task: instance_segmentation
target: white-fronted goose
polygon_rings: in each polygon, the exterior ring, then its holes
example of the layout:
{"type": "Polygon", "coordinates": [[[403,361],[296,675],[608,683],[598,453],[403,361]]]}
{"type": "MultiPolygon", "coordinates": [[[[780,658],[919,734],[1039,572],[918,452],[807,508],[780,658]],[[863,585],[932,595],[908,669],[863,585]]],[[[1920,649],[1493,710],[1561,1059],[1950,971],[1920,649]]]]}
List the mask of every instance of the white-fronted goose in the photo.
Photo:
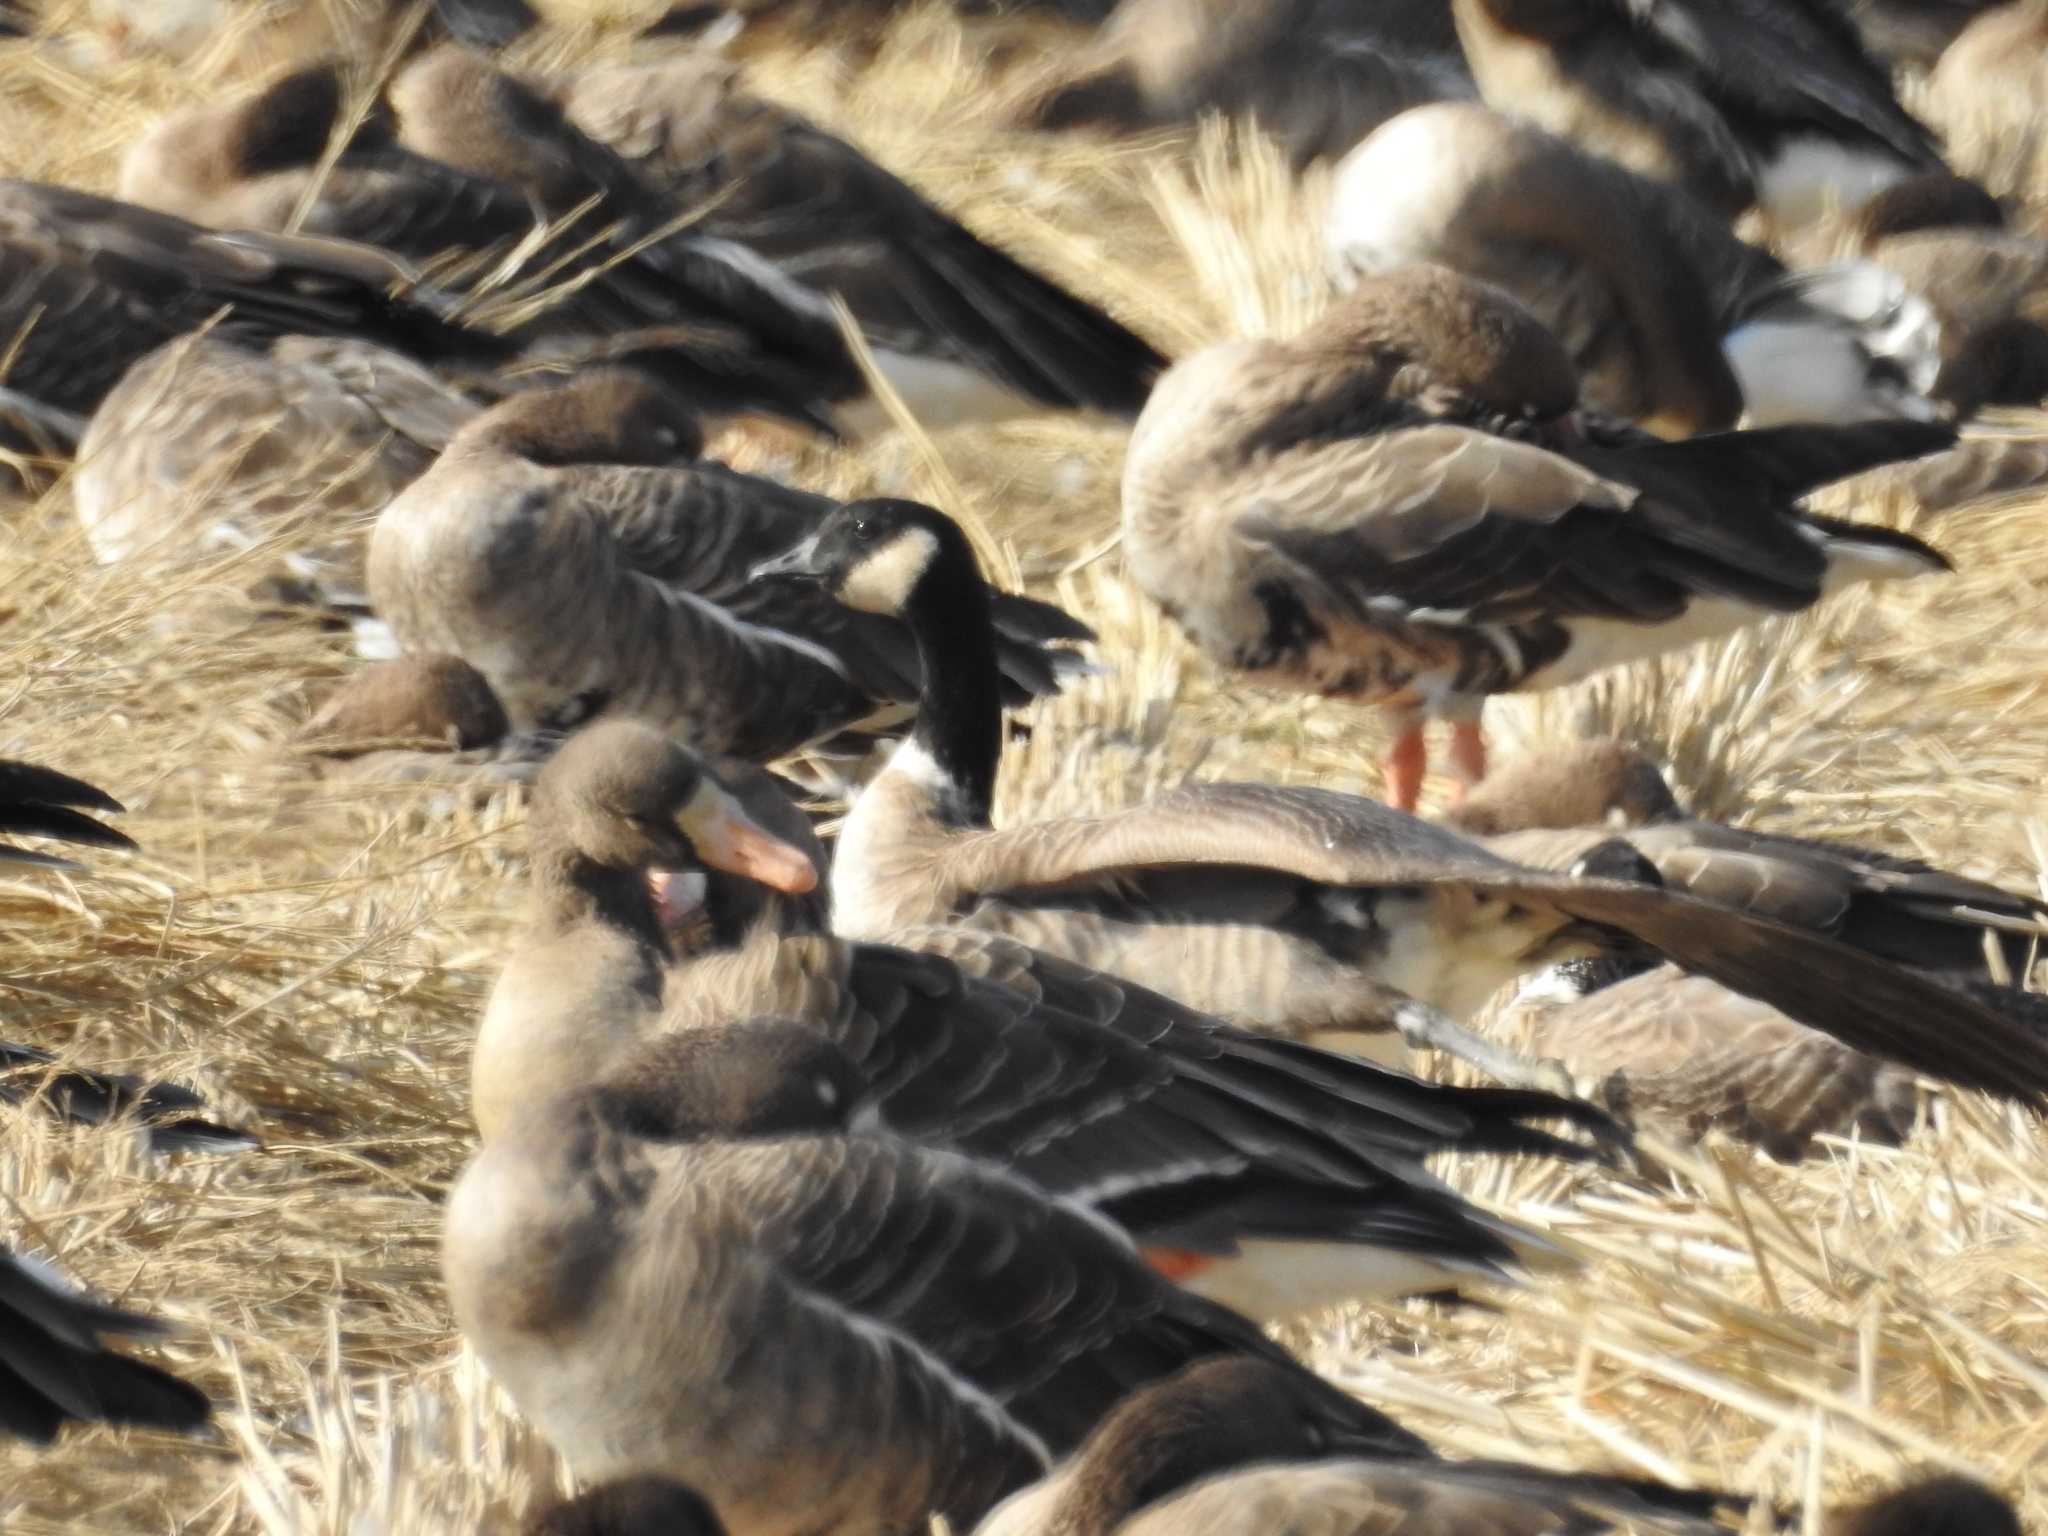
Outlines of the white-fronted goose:
{"type": "Polygon", "coordinates": [[[412,271],[378,251],[342,242],[210,230],[163,213],[67,188],[20,181],[0,181],[0,333],[10,338],[4,393],[41,421],[48,435],[68,450],[83,432],[85,423],[133,365],[160,347],[207,325],[225,308],[228,317],[210,333],[213,340],[260,346],[282,335],[331,336],[384,346],[425,362],[491,366],[512,356],[512,345],[454,322],[447,299],[419,285],[412,271]]]}
{"type": "Polygon", "coordinates": [[[255,346],[231,335],[203,332],[164,345],[138,362],[101,402],[79,445],[72,500],[99,561],[160,566],[242,550],[274,536],[300,534],[304,545],[285,557],[280,574],[329,609],[366,608],[364,558],[373,515],[424,471],[479,406],[415,362],[374,344],[343,338],[291,336],[255,346]]]}
{"type": "Polygon", "coordinates": [[[1884,960],[1958,980],[1985,977],[1987,945],[1999,951],[2006,975],[2024,981],[2036,950],[2048,934],[2048,902],[1906,859],[1822,840],[1777,835],[1685,817],[1657,769],[1644,754],[1619,741],[1595,740],[1527,756],[1512,765],[1444,819],[1506,857],[1541,868],[1568,869],[1598,846],[1622,839],[1653,866],[1666,884],[1719,904],[1732,905],[1832,937],[1884,960]]]}
{"type": "MultiPolygon", "coordinates": [[[[1444,1151],[1585,1155],[1528,1123],[1555,1119],[1606,1134],[1609,1128],[1579,1105],[1542,1094],[1444,1088],[1227,1029],[1158,995],[982,934],[944,956],[828,938],[815,906],[775,904],[749,882],[703,873],[694,911],[674,915],[691,940],[672,960],[656,897],[643,888],[651,851],[624,822],[664,823],[674,788],[694,783],[681,748],[633,722],[601,722],[578,735],[541,776],[533,815],[536,927],[492,992],[473,1057],[473,1107],[487,1142],[521,1121],[535,1102],[596,1078],[654,1033],[720,1030],[757,1014],[800,1022],[846,1051],[892,1132],[1006,1167],[1048,1194],[1081,1202],[1133,1232],[1149,1262],[1199,1293],[1266,1316],[1288,1317],[1331,1302],[1432,1289],[1527,1261],[1554,1268],[1559,1257],[1542,1239],[1475,1210],[1421,1171],[1424,1158],[1444,1151]],[[666,1003],[656,1018],[650,977],[665,967],[666,1003]]],[[[755,823],[807,854],[817,847],[798,811],[758,782],[742,790],[755,823]]]]}
{"type": "Polygon", "coordinates": [[[1453,0],[1451,10],[1483,98],[1650,176],[1675,182],[1730,218],[1756,202],[1783,228],[1808,223],[1834,205],[1851,206],[1908,174],[1941,168],[1940,154],[1928,130],[1900,106],[1886,72],[1865,53],[1852,25],[1824,0],[1657,0],[1636,6],[1613,0],[1453,0]]]}
{"type": "Polygon", "coordinates": [[[539,1511],[522,1528],[523,1536],[727,1536],[726,1529],[710,1506],[696,1492],[673,1480],[656,1476],[631,1476],[590,1488],[575,1497],[539,1511]]]}
{"type": "Polygon", "coordinates": [[[1138,581],[1214,660],[1286,687],[1380,703],[1404,725],[1387,765],[1389,802],[1412,810],[1425,770],[1424,722],[1436,715],[1454,722],[1453,762],[1467,783],[1485,774],[1478,710],[1487,695],[1559,687],[1607,668],[1699,643],[1779,613],[1800,611],[1845,585],[1945,571],[1943,557],[1913,536],[1802,512],[1797,499],[1844,476],[1953,445],[1952,429],[1915,420],[1776,428],[1667,443],[1580,411],[1576,374],[1558,341],[1506,292],[1439,267],[1417,265],[1368,278],[1299,337],[1214,345],[1169,369],[1135,429],[1123,477],[1124,552],[1138,581]]]}
{"type": "MultiPolygon", "coordinates": [[[[489,1369],[582,1478],[664,1475],[700,1491],[734,1531],[768,1536],[851,1536],[917,1529],[934,1513],[967,1530],[1000,1498],[1040,1476],[1129,1391],[1217,1353],[1249,1353],[1331,1393],[1243,1319],[1156,1276],[1114,1226],[996,1169],[864,1129],[874,1115],[859,1068],[832,1042],[785,1020],[669,1034],[640,1048],[608,1082],[532,1113],[485,1147],[449,1197],[443,1261],[456,1318],[489,1369]]],[[[1415,1438],[1382,1420],[1387,1452],[1423,1454],[1415,1438]]]]}
{"type": "Polygon", "coordinates": [[[73,1422],[126,1424],[180,1431],[198,1429],[210,1417],[210,1404],[201,1392],[162,1369],[109,1350],[100,1341],[102,1335],[151,1336],[168,1331],[155,1320],[96,1302],[61,1279],[49,1265],[0,1245],[0,1432],[41,1443],[53,1441],[65,1424],[73,1422]]]}
{"type": "MultiPolygon", "coordinates": [[[[611,147],[684,206],[707,209],[697,229],[741,244],[811,291],[842,295],[875,351],[876,362],[920,421],[933,427],[1051,408],[1089,408],[1135,418],[1166,359],[1106,314],[969,231],[847,141],[745,90],[738,67],[714,54],[693,51],[659,63],[595,67],[569,78],[556,93],[574,124],[611,147]]],[[[840,417],[855,432],[868,426],[848,407],[840,417]]]]}
{"type": "MultiPolygon", "coordinates": [[[[901,723],[918,691],[917,647],[900,622],[856,615],[812,594],[748,586],[749,565],[811,531],[836,502],[691,459],[698,433],[688,402],[632,372],[590,371],[556,387],[528,391],[495,406],[464,429],[433,467],[385,509],[370,542],[369,581],[374,607],[407,649],[458,654],[484,673],[519,729],[555,723],[572,702],[661,724],[706,751],[761,761],[856,726],[885,730],[901,723]]],[[[1002,596],[1002,667],[1012,700],[1052,691],[1076,659],[1046,642],[1085,638],[1091,632],[1056,608],[1021,597],[1002,596]]]]}
{"type": "Polygon", "coordinates": [[[1611,962],[1576,960],[1529,981],[1492,1014],[1487,1031],[1512,1038],[1521,1029],[1531,1049],[1563,1062],[1578,1081],[1594,1083],[1596,1096],[1638,1124],[1651,1121],[1697,1140],[1711,1129],[1756,1145],[1780,1161],[1804,1158],[1816,1136],[1835,1135],[1897,1145],[1911,1131],[1918,1108],[1913,1076],[1794,1021],[1771,1006],[1667,965],[1610,980],[1611,962]]]}
{"type": "Polygon", "coordinates": [[[520,330],[522,341],[599,336],[662,327],[696,328],[729,355],[727,408],[769,410],[818,426],[822,408],[858,392],[859,378],[826,302],[730,244],[679,232],[655,238],[682,210],[669,209],[618,157],[570,127],[553,104],[461,50],[427,54],[397,81],[412,112],[406,132],[470,162],[456,165],[400,143],[398,116],[380,99],[355,123],[349,78],[338,64],[307,65],[229,103],[191,108],[158,122],[123,157],[120,185],[135,201],[210,225],[273,230],[291,228],[360,241],[417,261],[441,258],[436,275],[458,288],[479,284],[546,220],[565,220],[595,198],[588,220],[542,243],[522,271],[546,271],[560,298],[520,330]]]}
{"type": "Polygon", "coordinates": [[[1564,1473],[1508,1463],[1450,1461],[1387,1453],[1378,1415],[1329,1388],[1305,1390],[1298,1375],[1250,1358],[1205,1361],[1129,1396],[1054,1474],[1002,1503],[973,1536],[1308,1536],[1586,1536],[1623,1531],[1712,1536],[1716,1507],[1737,1501],[1633,1479],[1564,1473]]]}
{"type": "Polygon", "coordinates": [[[75,1124],[95,1126],[119,1120],[133,1123],[142,1130],[152,1153],[211,1153],[247,1150],[259,1145],[258,1138],[207,1119],[199,1112],[208,1107],[200,1095],[181,1085],[67,1066],[51,1053],[25,1045],[0,1042],[0,1103],[15,1105],[32,1104],[75,1124]]]}
{"type": "Polygon", "coordinates": [[[1504,1073],[1517,1064],[1459,1030],[1444,1012],[1467,1016],[1507,981],[1588,950],[1642,946],[1766,1001],[1856,1047],[1949,1079],[2031,1100],[2048,1081],[2048,1052],[2039,1033],[1971,998],[1824,936],[1665,887],[1641,855],[1620,841],[1590,849],[1569,874],[1546,874],[1371,800],[1314,789],[1261,784],[1195,784],[1119,812],[990,830],[987,819],[1001,738],[971,548],[943,513],[908,502],[865,502],[843,508],[807,543],[761,571],[817,581],[851,605],[907,616],[924,657],[927,685],[913,735],[857,800],[839,836],[831,882],[839,931],[886,938],[918,923],[968,923],[1133,979],[1169,979],[1181,1000],[1236,1022],[1328,1043],[1401,1032],[1504,1073]]]}
{"type": "Polygon", "coordinates": [[[1935,410],[1924,394],[1938,367],[1936,322],[1901,280],[1856,262],[1795,275],[1672,185],[1641,176],[1543,129],[1476,104],[1447,103],[1415,109],[1389,122],[1346,157],[1337,174],[1326,238],[1340,283],[1414,262],[1436,262],[1508,290],[1560,339],[1578,372],[1586,403],[1667,436],[1800,421],[1851,422],[1898,416],[1931,419],[1935,410]]]}
{"type": "Polygon", "coordinates": [[[1131,130],[1192,121],[1207,112],[1251,117],[1282,142],[1297,169],[1318,158],[1339,156],[1388,118],[1420,103],[1474,94],[1447,5],[1440,0],[1398,0],[1364,8],[1338,0],[1125,0],[1070,74],[1026,105],[1020,117],[1031,126],[1056,129],[1095,125],[1131,130]]]}
{"type": "Polygon", "coordinates": [[[323,702],[296,734],[295,746],[329,776],[383,783],[442,781],[484,786],[529,782],[579,720],[567,717],[543,727],[516,732],[487,680],[460,657],[420,652],[373,663],[355,672],[323,702]]]}

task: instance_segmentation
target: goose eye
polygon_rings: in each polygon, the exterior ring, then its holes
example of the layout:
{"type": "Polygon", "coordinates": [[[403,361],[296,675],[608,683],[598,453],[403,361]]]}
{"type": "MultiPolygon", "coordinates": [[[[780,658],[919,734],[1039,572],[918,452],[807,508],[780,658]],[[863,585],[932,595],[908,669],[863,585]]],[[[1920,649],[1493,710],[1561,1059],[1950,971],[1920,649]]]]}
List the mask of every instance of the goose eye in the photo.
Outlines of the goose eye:
{"type": "Polygon", "coordinates": [[[821,1105],[827,1108],[833,1108],[837,1106],[840,1096],[840,1091],[836,1083],[824,1076],[814,1078],[814,1089],[821,1105]]]}
{"type": "Polygon", "coordinates": [[[872,541],[876,531],[873,524],[863,519],[857,519],[852,523],[851,532],[855,540],[862,542],[872,541]]]}

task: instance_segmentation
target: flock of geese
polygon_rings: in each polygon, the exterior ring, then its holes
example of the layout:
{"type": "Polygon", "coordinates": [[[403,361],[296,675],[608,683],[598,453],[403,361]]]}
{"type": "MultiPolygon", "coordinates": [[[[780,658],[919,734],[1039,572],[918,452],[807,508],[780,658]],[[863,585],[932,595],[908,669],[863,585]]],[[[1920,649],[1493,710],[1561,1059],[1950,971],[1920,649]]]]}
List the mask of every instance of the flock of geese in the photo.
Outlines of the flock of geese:
{"type": "MultiPolygon", "coordinates": [[[[1429,1173],[1429,1158],[1625,1159],[1629,1116],[1743,1136],[1794,1159],[1819,1135],[1910,1136],[1922,1077],[2038,1108],[2048,1101],[2048,1007],[2026,988],[2048,905],[1923,863],[1691,819],[1648,757],[1608,740],[1494,768],[1479,723],[1489,696],[1551,688],[1812,606],[1841,588],[1947,570],[1922,538],[1811,511],[1811,492],[1895,464],[1952,502],[2048,471],[2039,444],[1957,435],[1976,409],[2048,394],[2048,250],[2015,210],[1950,171],[1886,68],[1961,49],[1991,71],[2048,12],[1944,0],[1390,0],[1377,6],[1129,0],[1020,119],[1052,131],[1258,110],[1302,160],[1340,157],[1326,239],[1341,296],[1303,333],[1166,357],[1109,314],[966,229],[845,140],[749,92],[740,66],[692,33],[787,23],[790,5],[683,6],[627,62],[554,77],[516,73],[497,50],[541,20],[522,5],[440,4],[393,70],[322,58],[158,122],[124,156],[115,193],[0,182],[0,431],[24,479],[60,466],[97,559],[149,564],[299,535],[261,595],[354,627],[370,660],[307,724],[307,750],[334,775],[530,784],[531,927],[491,991],[472,1060],[478,1152],[447,1204],[444,1273],[462,1335],[590,1491],[535,1518],[533,1531],[871,1536],[925,1529],[1021,1536],[1708,1531],[1746,1501],[1634,1479],[1454,1460],[1299,1365],[1259,1325],[1494,1278],[1568,1284],[1569,1255],[1429,1173]],[[1379,703],[1396,721],[1384,802],[1315,788],[1201,782],[1104,814],[993,824],[1006,713],[1113,659],[1074,614],[991,586],[954,519],[911,500],[840,501],[706,458],[709,428],[739,416],[859,439],[903,411],[932,426],[1081,410],[1128,422],[1122,555],[1132,577],[1215,663],[1275,688],[1379,703]],[[893,741],[826,849],[773,760],[806,748],[855,759],[893,741]],[[1416,816],[1435,721],[1465,791],[1437,821],[1416,816]],[[1411,1046],[1463,1056],[1497,1085],[1454,1088],[1404,1070],[1411,1046]],[[1753,211],[1779,255],[1731,229],[1753,211]]],[[[0,1264],[0,1427],[39,1440],[80,1419],[194,1428],[205,1397],[100,1339],[152,1330],[15,1253],[0,1264]]],[[[190,1094],[3,1049],[44,1103],[80,1118],[134,1117],[176,1150],[241,1146],[190,1094]]],[[[49,768],[0,764],[0,831],[118,849],[111,797],[49,768]]],[[[1837,1532],[2018,1531],[2002,1499],[1949,1478],[1831,1517],[1837,1532]]]]}

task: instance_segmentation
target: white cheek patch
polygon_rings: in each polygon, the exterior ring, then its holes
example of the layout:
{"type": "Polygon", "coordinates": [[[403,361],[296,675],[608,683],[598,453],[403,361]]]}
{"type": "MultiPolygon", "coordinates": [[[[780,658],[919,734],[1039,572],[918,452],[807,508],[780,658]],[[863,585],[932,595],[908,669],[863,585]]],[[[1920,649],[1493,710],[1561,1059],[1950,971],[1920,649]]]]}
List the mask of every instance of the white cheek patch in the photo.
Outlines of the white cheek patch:
{"type": "Polygon", "coordinates": [[[863,611],[887,614],[900,614],[908,605],[910,595],[937,553],[937,538],[928,530],[914,527],[899,534],[851,568],[840,587],[839,598],[846,606],[863,611]]]}

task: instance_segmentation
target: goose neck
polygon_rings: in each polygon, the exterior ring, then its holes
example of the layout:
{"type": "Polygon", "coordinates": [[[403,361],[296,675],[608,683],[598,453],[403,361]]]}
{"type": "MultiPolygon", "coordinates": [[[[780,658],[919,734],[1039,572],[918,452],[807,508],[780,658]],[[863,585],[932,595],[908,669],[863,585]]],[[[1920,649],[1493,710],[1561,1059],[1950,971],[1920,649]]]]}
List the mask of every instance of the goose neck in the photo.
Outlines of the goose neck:
{"type": "Polygon", "coordinates": [[[989,821],[1001,744],[1002,708],[996,638],[987,589],[973,568],[952,572],[945,563],[931,570],[913,592],[905,613],[915,638],[923,675],[923,687],[910,745],[914,763],[926,773],[947,819],[968,825],[986,825],[989,821]]]}

